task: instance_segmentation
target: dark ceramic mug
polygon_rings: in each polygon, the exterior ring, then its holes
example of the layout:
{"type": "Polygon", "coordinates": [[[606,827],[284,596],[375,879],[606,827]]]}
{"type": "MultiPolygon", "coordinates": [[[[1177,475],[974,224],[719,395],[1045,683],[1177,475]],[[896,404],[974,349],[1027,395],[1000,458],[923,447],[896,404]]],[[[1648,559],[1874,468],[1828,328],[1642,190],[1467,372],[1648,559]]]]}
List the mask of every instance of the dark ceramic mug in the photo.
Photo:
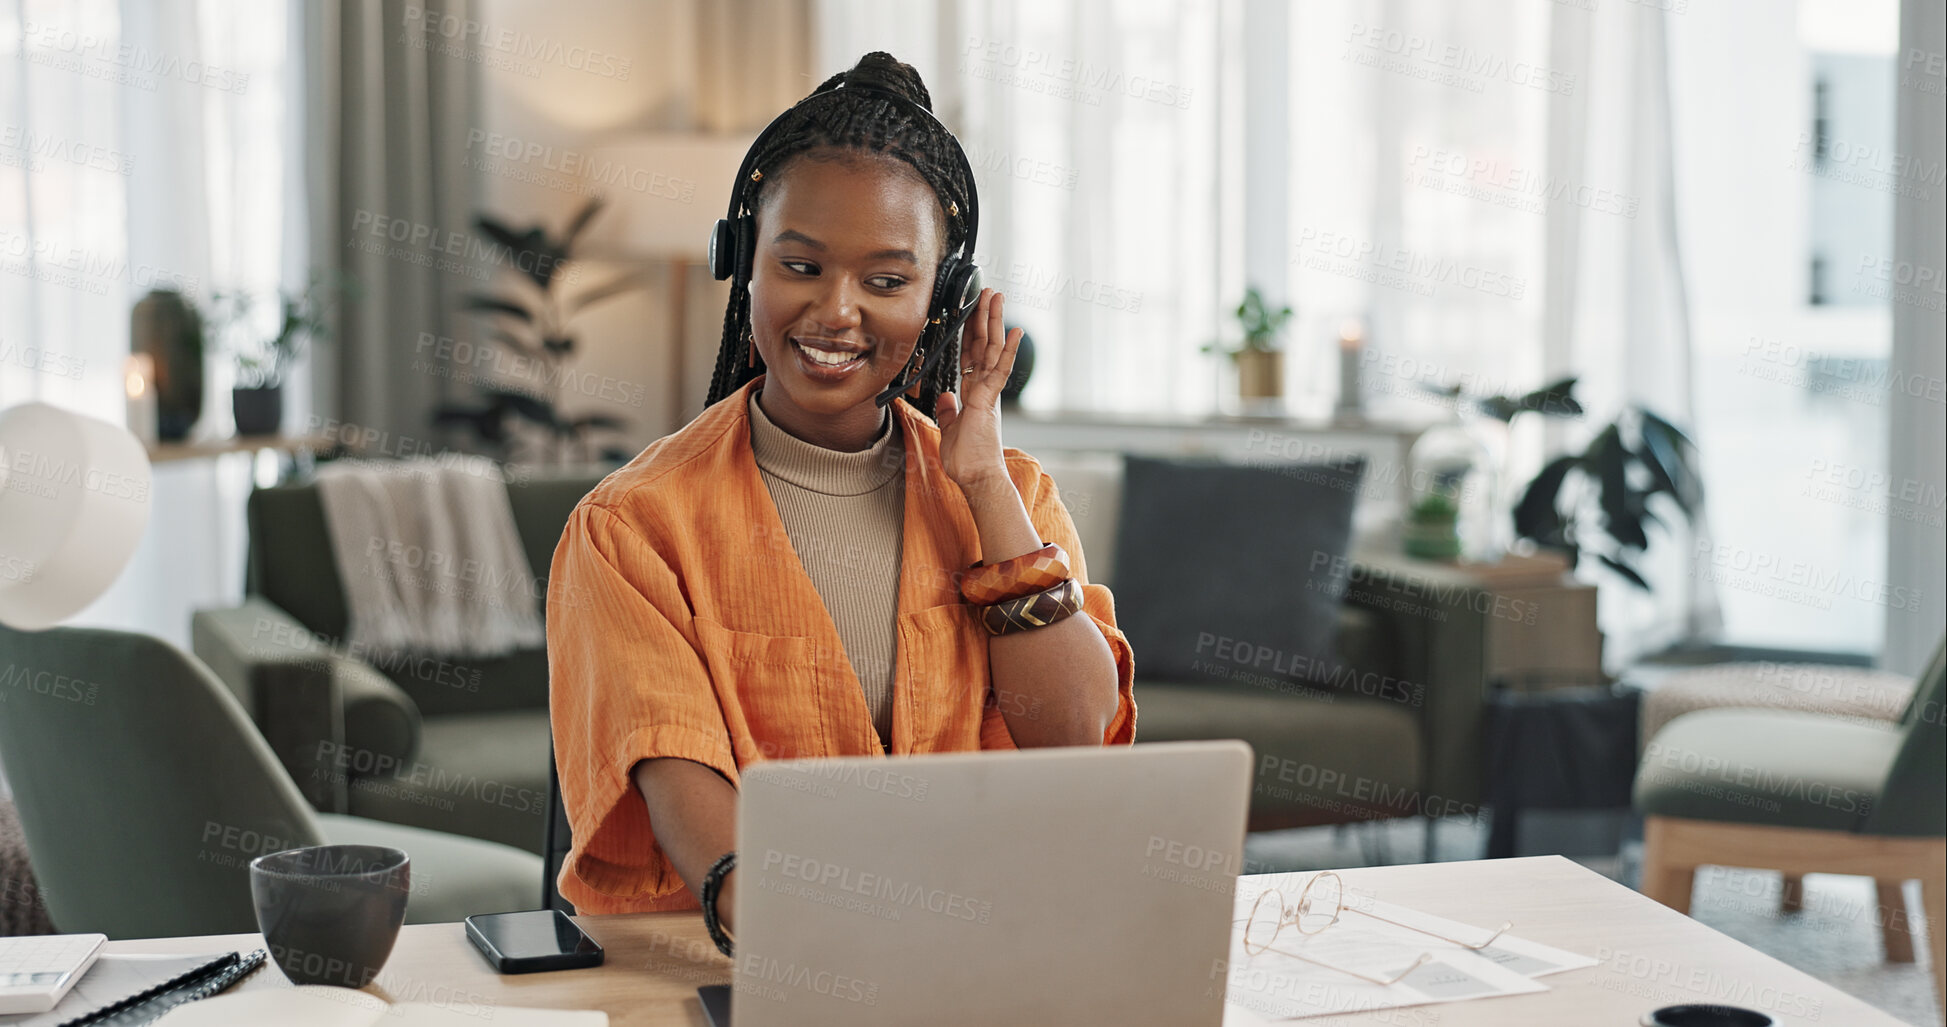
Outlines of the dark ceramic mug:
{"type": "Polygon", "coordinates": [[[1643,1027],[1770,1027],[1776,1022],[1768,1015],[1740,1007],[1709,1004],[1685,1004],[1663,1007],[1645,1014],[1640,1022],[1643,1027]]]}
{"type": "Polygon", "coordinates": [[[410,887],[409,858],[404,851],[382,846],[340,844],[291,849],[259,857],[250,864],[251,887],[258,921],[272,961],[293,983],[362,988],[376,977],[390,953],[404,919],[410,887]]]}

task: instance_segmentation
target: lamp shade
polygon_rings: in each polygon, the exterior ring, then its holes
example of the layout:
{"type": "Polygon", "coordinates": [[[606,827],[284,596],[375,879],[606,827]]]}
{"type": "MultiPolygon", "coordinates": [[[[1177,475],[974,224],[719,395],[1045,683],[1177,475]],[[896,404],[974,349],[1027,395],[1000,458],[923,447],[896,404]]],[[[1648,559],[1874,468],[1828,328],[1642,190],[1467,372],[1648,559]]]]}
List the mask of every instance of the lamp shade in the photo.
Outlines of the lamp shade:
{"type": "Polygon", "coordinates": [[[580,249],[579,255],[606,258],[701,259],[717,220],[724,216],[734,178],[755,136],[684,133],[654,133],[621,136],[591,151],[583,169],[589,181],[607,195],[611,209],[590,227],[590,245],[580,249]]]}
{"type": "Polygon", "coordinates": [[[45,629],[82,610],[108,588],[125,567],[144,531],[150,504],[151,469],[143,446],[123,427],[40,403],[28,403],[0,411],[0,622],[25,631],[45,629]]]}

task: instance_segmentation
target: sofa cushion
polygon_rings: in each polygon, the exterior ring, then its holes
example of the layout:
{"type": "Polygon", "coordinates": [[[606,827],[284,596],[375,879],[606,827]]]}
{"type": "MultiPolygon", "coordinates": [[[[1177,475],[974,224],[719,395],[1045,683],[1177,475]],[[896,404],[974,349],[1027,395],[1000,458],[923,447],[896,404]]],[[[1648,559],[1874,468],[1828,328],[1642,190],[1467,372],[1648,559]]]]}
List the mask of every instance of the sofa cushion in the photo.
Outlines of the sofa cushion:
{"type": "Polygon", "coordinates": [[[1089,580],[1116,589],[1115,555],[1121,499],[1123,460],[1122,454],[1057,450],[1035,455],[1043,470],[1055,480],[1058,494],[1075,528],[1089,580]]]}
{"type": "Polygon", "coordinates": [[[543,851],[551,756],[548,711],[544,708],[428,717],[423,723],[419,756],[395,774],[352,779],[349,789],[349,810],[356,815],[397,823],[409,823],[445,832],[498,842],[538,854],[543,851]]]}
{"type": "Polygon", "coordinates": [[[1334,637],[1349,566],[1345,558],[1363,462],[1272,467],[1154,459],[1126,457],[1119,518],[1115,589],[1119,627],[1125,632],[1147,678],[1185,681],[1227,674],[1240,662],[1256,675],[1300,679],[1317,677],[1316,666],[1332,662],[1334,637]]]}
{"type": "Polygon", "coordinates": [[[1256,770],[1251,802],[1251,827],[1257,830],[1421,814],[1453,815],[1469,812],[1422,790],[1419,725],[1412,708],[1393,702],[1356,699],[1334,693],[1294,692],[1288,688],[1139,680],[1134,688],[1140,712],[1139,742],[1238,738],[1253,746],[1256,770]]]}
{"type": "Polygon", "coordinates": [[[1858,831],[1876,806],[1904,734],[1897,725],[1863,723],[1801,712],[1748,709],[1717,709],[1685,714],[1669,722],[1648,742],[1634,782],[1635,808],[1643,815],[1840,831],[1858,831]]]}

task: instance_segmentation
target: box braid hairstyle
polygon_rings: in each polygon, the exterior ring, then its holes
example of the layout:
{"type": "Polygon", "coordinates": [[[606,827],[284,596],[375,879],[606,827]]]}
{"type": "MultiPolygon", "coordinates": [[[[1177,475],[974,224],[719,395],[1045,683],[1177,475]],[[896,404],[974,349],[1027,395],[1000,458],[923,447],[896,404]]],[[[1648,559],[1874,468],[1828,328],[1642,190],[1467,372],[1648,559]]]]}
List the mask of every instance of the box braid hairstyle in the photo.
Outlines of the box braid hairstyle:
{"type": "MultiPolygon", "coordinates": [[[[960,218],[948,215],[949,206],[970,211],[970,183],[954,150],[959,145],[938,126],[870,90],[893,92],[931,111],[931,96],[915,69],[882,51],[866,54],[852,69],[829,78],[782,118],[790,119],[763,141],[763,150],[752,155],[751,165],[764,172],[760,182],[740,182],[749,210],[759,210],[763,188],[778,180],[794,160],[817,148],[836,148],[886,154],[910,164],[936,193],[947,235],[945,252],[951,254],[964,240],[966,229],[960,218]],[[841,84],[871,87],[857,90],[840,88],[841,84]]],[[[747,277],[734,277],[724,319],[721,342],[706,407],[732,394],[765,370],[761,353],[750,367],[746,339],[752,327],[747,277]]],[[[956,327],[941,344],[947,347],[930,375],[918,383],[917,409],[930,419],[940,395],[959,387],[959,331],[956,327]]]]}

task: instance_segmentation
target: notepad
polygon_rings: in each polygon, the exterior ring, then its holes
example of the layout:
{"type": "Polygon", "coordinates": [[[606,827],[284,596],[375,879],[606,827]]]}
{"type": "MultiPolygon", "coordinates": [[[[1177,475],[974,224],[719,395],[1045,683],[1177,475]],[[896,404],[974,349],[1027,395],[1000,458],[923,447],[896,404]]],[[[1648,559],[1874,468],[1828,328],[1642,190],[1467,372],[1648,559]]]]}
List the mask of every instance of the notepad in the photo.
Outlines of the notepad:
{"type": "Polygon", "coordinates": [[[463,1008],[421,1003],[390,1004],[364,991],[318,986],[239,991],[177,1008],[155,1022],[154,1027],[261,1027],[270,1023],[283,1027],[478,1027],[485,1021],[497,1027],[608,1027],[608,1015],[600,1011],[575,1011],[497,1006],[471,996],[463,1008]]]}
{"type": "Polygon", "coordinates": [[[139,1004],[149,1008],[151,1016],[158,1015],[161,1009],[202,997],[201,993],[222,990],[218,972],[237,965],[236,953],[189,956],[102,954],[52,1011],[35,1014],[0,1016],[0,1027],[64,1027],[77,1023],[87,1023],[111,1011],[125,1011],[139,1004]]]}

